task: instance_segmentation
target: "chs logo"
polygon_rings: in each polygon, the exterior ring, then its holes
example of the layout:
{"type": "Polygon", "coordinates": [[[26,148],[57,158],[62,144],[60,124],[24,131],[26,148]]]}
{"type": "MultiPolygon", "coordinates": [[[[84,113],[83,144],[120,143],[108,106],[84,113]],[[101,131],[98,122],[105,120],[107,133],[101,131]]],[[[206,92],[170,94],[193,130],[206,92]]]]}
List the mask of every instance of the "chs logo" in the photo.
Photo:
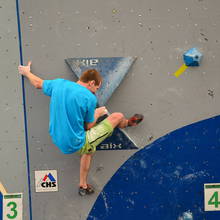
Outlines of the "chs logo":
{"type": "Polygon", "coordinates": [[[35,171],[35,178],[36,192],[43,192],[58,191],[57,175],[57,171],[55,170],[49,170],[47,171],[35,171]]]}
{"type": "Polygon", "coordinates": [[[42,187],[45,188],[56,187],[56,181],[52,174],[50,172],[47,176],[46,174],[44,178],[43,177],[43,182],[41,184],[42,187]],[[49,178],[49,183],[48,181],[49,178]]]}

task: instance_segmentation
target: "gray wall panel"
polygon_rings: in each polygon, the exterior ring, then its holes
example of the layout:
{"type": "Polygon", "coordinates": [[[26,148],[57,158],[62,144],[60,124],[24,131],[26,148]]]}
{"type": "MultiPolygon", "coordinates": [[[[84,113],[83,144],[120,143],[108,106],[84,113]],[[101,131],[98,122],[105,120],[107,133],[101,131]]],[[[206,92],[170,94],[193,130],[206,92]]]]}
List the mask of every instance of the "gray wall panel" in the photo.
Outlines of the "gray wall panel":
{"type": "Polygon", "coordinates": [[[21,78],[18,74],[17,67],[19,63],[19,56],[18,33],[16,9],[16,5],[15,1],[0,1],[0,67],[1,65],[0,73],[1,77],[0,86],[1,90],[0,95],[0,107],[1,111],[0,118],[0,180],[8,193],[23,193],[24,219],[29,219],[29,211],[28,188],[27,169],[26,150],[24,126],[24,120],[22,100],[21,78]]]}
{"type": "MultiPolygon", "coordinates": [[[[28,1],[22,0],[21,5],[23,44],[25,63],[30,58],[33,62],[32,71],[45,79],[52,79],[58,77],[75,80],[73,74],[64,62],[66,57],[129,56],[134,56],[138,57],[130,72],[107,104],[109,111],[123,111],[127,117],[135,112],[143,112],[145,116],[145,122],[135,129],[131,128],[127,129],[128,134],[134,139],[140,148],[166,134],[185,125],[219,114],[219,103],[217,98],[220,94],[219,77],[219,66],[220,8],[219,1],[199,1],[193,0],[179,1],[173,0],[161,1],[157,0],[137,1],[102,1],[98,0],[90,1],[50,0],[28,1]],[[188,69],[181,77],[175,78],[172,74],[183,64],[182,57],[183,52],[192,47],[196,47],[203,52],[204,58],[201,67],[188,69]],[[212,98],[209,90],[213,91],[214,95],[212,98]]],[[[86,199],[78,197],[77,191],[79,160],[77,155],[63,156],[51,142],[47,132],[48,128],[48,107],[49,99],[34,89],[25,80],[25,85],[27,93],[28,117],[32,187],[34,192],[34,170],[43,169],[58,169],[59,193],[33,193],[33,219],[85,219],[99,193],[86,199]]],[[[113,151],[109,152],[96,152],[90,178],[99,192],[115,172],[135,151],[113,151]]]]}

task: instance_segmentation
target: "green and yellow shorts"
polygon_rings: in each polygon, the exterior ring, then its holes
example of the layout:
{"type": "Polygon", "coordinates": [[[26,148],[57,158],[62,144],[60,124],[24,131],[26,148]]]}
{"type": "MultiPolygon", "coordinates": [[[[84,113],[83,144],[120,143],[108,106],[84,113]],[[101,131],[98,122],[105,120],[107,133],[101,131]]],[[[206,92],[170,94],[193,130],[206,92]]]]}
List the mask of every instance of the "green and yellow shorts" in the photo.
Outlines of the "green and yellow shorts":
{"type": "Polygon", "coordinates": [[[86,131],[86,141],[84,145],[78,152],[80,155],[87,154],[92,154],[96,151],[96,147],[108,137],[112,135],[114,129],[113,128],[110,122],[106,119],[105,119],[90,129],[91,130],[86,131]]]}

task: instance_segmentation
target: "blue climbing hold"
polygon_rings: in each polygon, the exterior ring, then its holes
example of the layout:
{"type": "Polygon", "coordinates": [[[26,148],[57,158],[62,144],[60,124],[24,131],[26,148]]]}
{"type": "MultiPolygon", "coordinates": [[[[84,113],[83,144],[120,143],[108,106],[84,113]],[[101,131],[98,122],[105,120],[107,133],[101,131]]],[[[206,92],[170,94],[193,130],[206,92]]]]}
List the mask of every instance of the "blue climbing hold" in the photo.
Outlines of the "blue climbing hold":
{"type": "Polygon", "coordinates": [[[192,48],[190,49],[183,54],[183,58],[186,65],[189,66],[199,66],[203,55],[195,48],[192,48]]]}

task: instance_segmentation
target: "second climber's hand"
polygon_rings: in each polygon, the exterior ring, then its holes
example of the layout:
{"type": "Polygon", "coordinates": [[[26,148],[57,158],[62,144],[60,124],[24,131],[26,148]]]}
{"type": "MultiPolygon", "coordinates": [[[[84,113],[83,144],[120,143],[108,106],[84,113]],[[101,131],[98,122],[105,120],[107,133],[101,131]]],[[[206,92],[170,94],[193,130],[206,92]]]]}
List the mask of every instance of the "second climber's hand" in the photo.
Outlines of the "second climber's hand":
{"type": "Polygon", "coordinates": [[[21,75],[25,76],[29,73],[30,73],[31,66],[32,62],[30,60],[27,65],[27,66],[20,65],[18,66],[18,70],[21,75]]]}

